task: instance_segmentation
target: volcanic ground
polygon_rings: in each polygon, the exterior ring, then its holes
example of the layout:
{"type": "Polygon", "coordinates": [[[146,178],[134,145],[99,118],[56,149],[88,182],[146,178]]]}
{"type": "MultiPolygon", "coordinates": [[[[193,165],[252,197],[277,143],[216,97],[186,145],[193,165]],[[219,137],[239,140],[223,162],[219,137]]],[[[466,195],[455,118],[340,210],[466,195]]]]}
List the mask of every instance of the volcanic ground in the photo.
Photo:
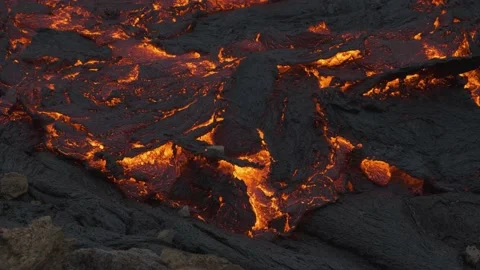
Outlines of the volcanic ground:
{"type": "Polygon", "coordinates": [[[480,40],[480,2],[473,0],[333,0],[317,1],[295,0],[123,0],[63,0],[7,0],[0,3],[0,173],[16,172],[28,176],[28,193],[14,200],[0,200],[0,226],[8,228],[29,224],[35,218],[47,215],[82,247],[122,250],[138,247],[158,252],[168,246],[196,253],[215,254],[248,269],[462,269],[465,246],[480,244],[480,40]],[[165,228],[177,232],[169,244],[154,235],[165,228]]]}

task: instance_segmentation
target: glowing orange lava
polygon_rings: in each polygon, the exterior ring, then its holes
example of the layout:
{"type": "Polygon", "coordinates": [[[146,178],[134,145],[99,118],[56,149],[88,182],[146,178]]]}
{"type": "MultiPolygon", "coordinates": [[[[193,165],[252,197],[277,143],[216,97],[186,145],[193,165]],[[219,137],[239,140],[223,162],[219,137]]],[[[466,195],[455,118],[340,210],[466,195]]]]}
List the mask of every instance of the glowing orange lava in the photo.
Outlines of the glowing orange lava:
{"type": "Polygon", "coordinates": [[[346,62],[361,58],[361,51],[359,50],[349,50],[351,51],[340,52],[329,58],[325,59],[320,59],[315,62],[315,64],[326,67],[332,67],[341,65],[346,62]]]}
{"type": "MultiPolygon", "coordinates": [[[[354,160],[349,154],[362,147],[361,139],[336,126],[342,119],[328,119],[337,110],[327,106],[332,101],[342,108],[344,98],[360,83],[381,80],[357,98],[362,102],[347,104],[353,111],[357,104],[396,101],[425,93],[455,79],[464,83],[476,105],[480,106],[480,68],[446,78],[436,78],[420,70],[408,75],[402,71],[423,62],[435,64],[448,57],[472,57],[479,30],[471,26],[473,21],[450,10],[452,5],[445,0],[417,0],[404,11],[413,21],[416,15],[428,16],[427,20],[396,30],[389,26],[345,29],[332,17],[323,17],[329,23],[303,15],[290,22],[281,15],[272,15],[275,25],[256,25],[251,29],[213,29],[211,35],[197,33],[216,23],[216,18],[248,14],[251,10],[230,11],[252,7],[252,14],[266,14],[282,5],[282,1],[256,0],[172,0],[130,1],[135,10],[96,7],[98,1],[71,1],[45,0],[36,2],[45,8],[46,12],[13,12],[20,1],[6,1],[10,15],[6,17],[5,61],[12,65],[0,66],[0,123],[38,117],[44,131],[42,148],[78,161],[101,172],[114,183],[118,184],[127,196],[140,200],[155,198],[175,207],[187,205],[193,209],[192,216],[213,224],[221,211],[246,210],[248,216],[246,226],[236,231],[252,236],[262,232],[289,232],[295,227],[300,216],[307,211],[336,200],[339,193],[356,190],[350,169],[354,160]],[[32,60],[24,56],[35,43],[36,36],[44,27],[59,35],[67,31],[92,44],[92,51],[99,50],[99,54],[63,52],[63,44],[32,60]],[[247,83],[238,94],[235,86],[242,61],[265,55],[265,69],[271,68],[273,79],[261,76],[253,78],[252,88],[272,79],[265,87],[253,93],[247,83]],[[238,134],[251,134],[254,147],[247,155],[228,155],[229,145],[220,145],[221,136],[215,132],[232,121],[241,126],[238,134]],[[182,189],[190,189],[204,201],[172,198],[176,183],[182,189]],[[183,184],[198,176],[199,170],[213,187],[183,184]],[[218,186],[235,188],[231,194],[213,194],[218,186]],[[284,161],[295,155],[305,159],[297,164],[284,161]],[[212,209],[202,210],[205,200],[212,209]],[[398,78],[389,76],[399,70],[398,78]],[[282,151],[292,146],[293,152],[282,151]],[[208,43],[200,37],[208,36],[208,43]]],[[[364,158],[359,167],[370,181],[381,186],[402,182],[417,194],[422,193],[423,181],[382,160],[364,158]]],[[[237,142],[250,146],[240,135],[237,142]]],[[[354,172],[360,171],[356,162],[354,172]]]]}
{"type": "Polygon", "coordinates": [[[383,161],[364,159],[361,163],[361,168],[362,170],[367,176],[371,181],[378,185],[383,186],[387,185],[390,181],[391,177],[390,165],[387,163],[383,161]]]}

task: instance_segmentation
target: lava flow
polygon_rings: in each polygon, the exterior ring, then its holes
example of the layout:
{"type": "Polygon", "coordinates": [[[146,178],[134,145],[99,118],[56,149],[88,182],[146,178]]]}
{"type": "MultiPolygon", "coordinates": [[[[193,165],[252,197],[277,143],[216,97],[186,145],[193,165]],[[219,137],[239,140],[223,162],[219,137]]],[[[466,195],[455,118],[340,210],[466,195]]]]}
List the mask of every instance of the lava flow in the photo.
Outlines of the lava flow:
{"type": "Polygon", "coordinates": [[[249,0],[136,0],[119,5],[114,1],[103,1],[98,5],[86,0],[71,1],[53,0],[29,1],[6,0],[5,20],[1,24],[7,49],[1,54],[0,93],[0,123],[24,122],[42,131],[42,141],[38,148],[81,162],[87,167],[100,172],[120,187],[128,197],[142,201],[159,200],[172,207],[188,206],[192,216],[231,231],[253,236],[263,232],[287,233],[293,229],[306,211],[333,202],[343,193],[355,190],[350,171],[354,166],[376,185],[387,186],[393,182],[403,183],[413,194],[422,194],[424,180],[384,156],[376,160],[363,153],[361,164],[351,163],[351,153],[376,150],[360,135],[351,133],[336,114],[359,113],[356,104],[377,112],[386,110],[381,104],[401,104],[418,98],[435,99],[439,89],[455,89],[459,85],[476,109],[480,106],[479,23],[467,16],[455,17],[458,4],[437,0],[419,0],[402,3],[383,1],[415,22],[402,29],[346,27],[344,22],[330,20],[322,3],[290,3],[315,15],[289,20],[285,1],[249,0]],[[274,23],[262,24],[262,15],[274,23]],[[339,113],[338,106],[351,106],[339,113]],[[355,102],[344,102],[348,97],[355,102]]]}

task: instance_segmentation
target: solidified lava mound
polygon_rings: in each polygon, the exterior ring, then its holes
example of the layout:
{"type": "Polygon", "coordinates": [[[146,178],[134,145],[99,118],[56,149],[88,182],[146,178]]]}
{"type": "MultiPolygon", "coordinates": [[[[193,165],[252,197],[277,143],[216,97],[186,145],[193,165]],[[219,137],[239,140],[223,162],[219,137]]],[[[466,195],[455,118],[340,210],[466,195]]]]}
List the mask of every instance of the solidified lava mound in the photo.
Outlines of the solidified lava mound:
{"type": "Polygon", "coordinates": [[[267,231],[283,233],[292,230],[306,211],[337,200],[340,194],[368,189],[368,185],[401,186],[413,194],[451,190],[474,190],[479,188],[480,148],[479,138],[480,126],[480,2],[471,0],[364,0],[300,1],[234,0],[212,1],[143,0],[131,1],[50,0],[26,1],[7,0],[1,3],[0,66],[0,121],[4,124],[23,122],[36,129],[25,129],[21,135],[24,142],[83,163],[87,168],[98,171],[117,184],[128,197],[143,201],[159,200],[173,206],[189,206],[193,216],[231,231],[252,235],[267,231]]]}

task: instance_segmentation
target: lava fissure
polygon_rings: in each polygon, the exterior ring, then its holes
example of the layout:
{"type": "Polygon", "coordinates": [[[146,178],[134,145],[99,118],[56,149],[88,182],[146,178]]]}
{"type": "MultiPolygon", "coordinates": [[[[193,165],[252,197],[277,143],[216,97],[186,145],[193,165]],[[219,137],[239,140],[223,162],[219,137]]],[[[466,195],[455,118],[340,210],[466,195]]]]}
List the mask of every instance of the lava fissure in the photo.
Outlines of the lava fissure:
{"type": "Polygon", "coordinates": [[[319,1],[213,0],[198,1],[138,0],[119,5],[86,1],[29,1],[8,0],[1,25],[0,52],[0,123],[22,122],[40,125],[44,132],[43,146],[50,151],[81,161],[118,185],[127,196],[142,201],[157,199],[173,207],[189,206],[192,216],[232,231],[254,236],[265,232],[288,233],[294,229],[305,212],[335,201],[343,194],[360,190],[372,184],[392,189],[398,186],[412,196],[423,194],[423,179],[442,182],[457,189],[470,187],[480,165],[475,129],[480,124],[480,57],[478,53],[480,24],[474,19],[480,6],[472,1],[392,1],[319,1]],[[453,150],[446,146],[459,139],[459,145],[453,150]],[[467,151],[458,161],[448,155],[459,155],[467,151]]]}

